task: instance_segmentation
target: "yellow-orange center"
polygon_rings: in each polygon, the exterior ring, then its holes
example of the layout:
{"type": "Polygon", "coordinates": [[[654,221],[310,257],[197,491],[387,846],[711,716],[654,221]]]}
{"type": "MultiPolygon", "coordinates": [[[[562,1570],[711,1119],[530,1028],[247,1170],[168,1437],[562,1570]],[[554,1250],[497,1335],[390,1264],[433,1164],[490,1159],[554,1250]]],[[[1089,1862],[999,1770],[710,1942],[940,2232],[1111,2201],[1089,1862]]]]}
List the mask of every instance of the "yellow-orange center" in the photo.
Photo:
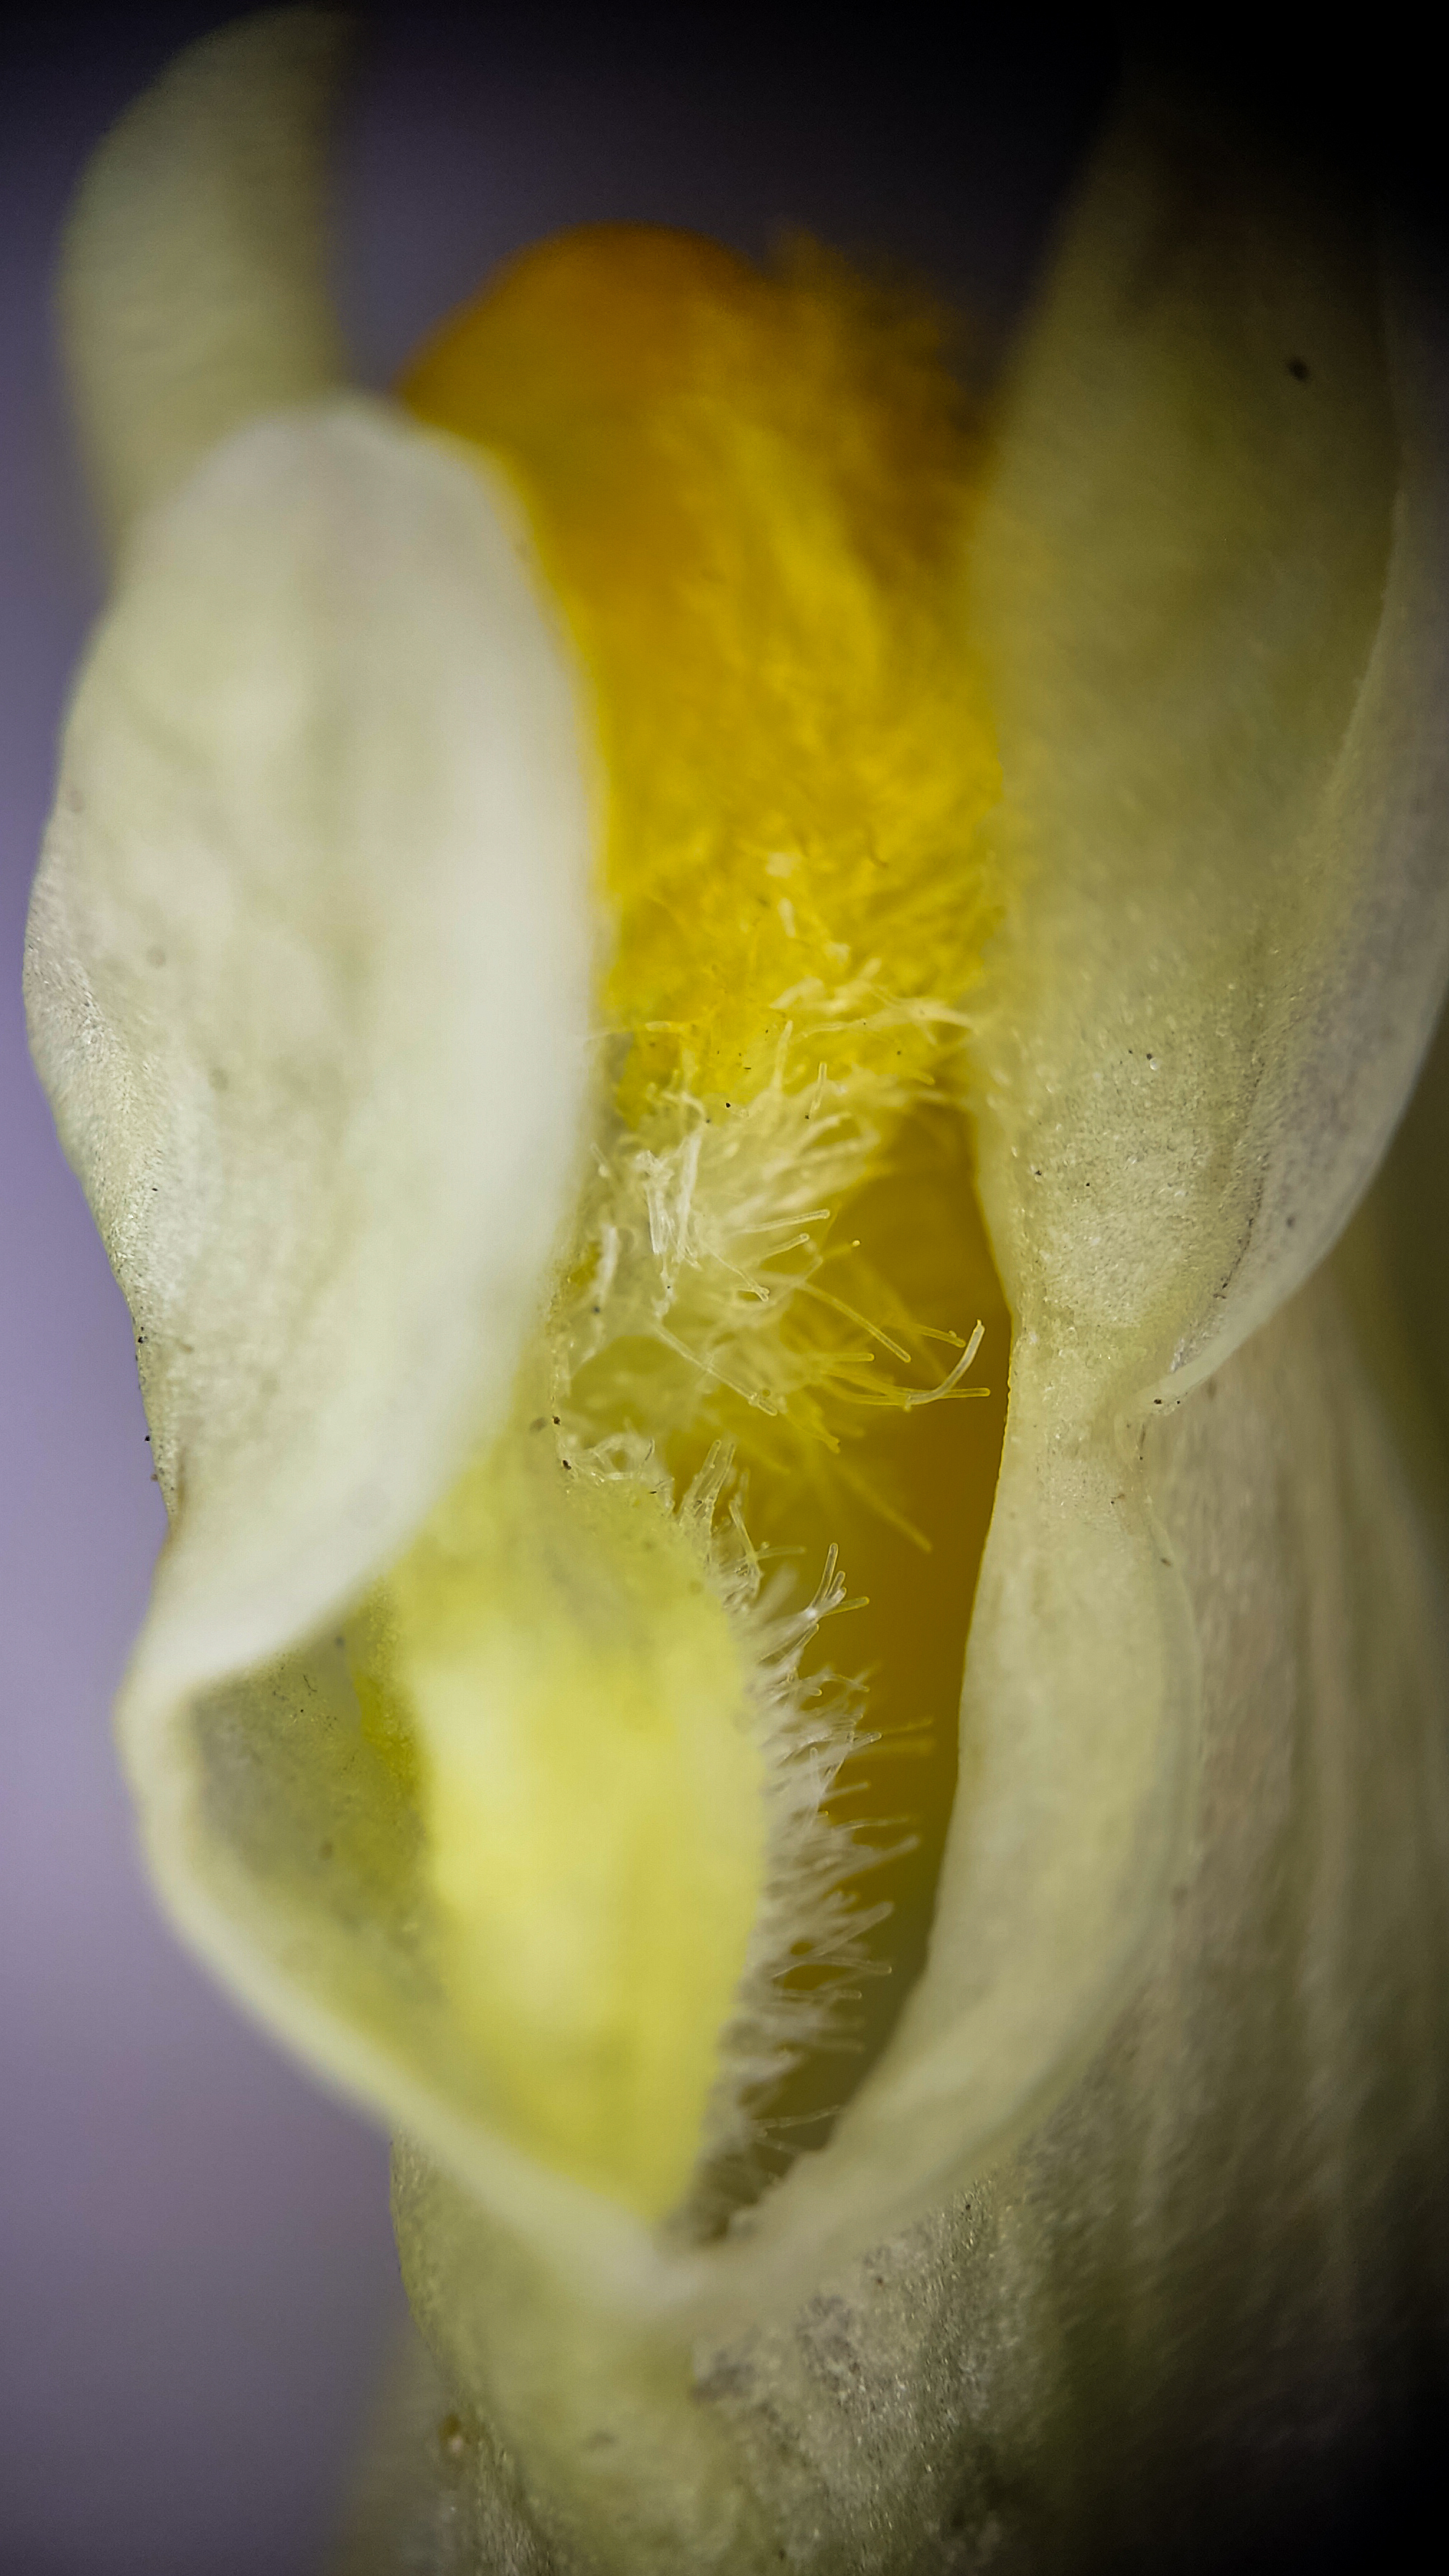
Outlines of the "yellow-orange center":
{"type": "Polygon", "coordinates": [[[352,1647],[367,1720],[424,1801],[460,1980],[474,1983],[477,2043],[498,2055],[500,2120],[534,2151],[659,2215],[697,2183],[701,2154],[759,2178],[790,2140],[815,2143],[922,1960],[955,1777],[957,1703],[977,1564],[991,1510],[1004,1420],[1009,1325],[975,1202],[960,1072],[962,1020],[995,904],[980,828],[999,791],[988,717],[956,615],[974,444],[927,312],[804,252],[771,276],[689,236],[605,227],[533,251],[446,328],[409,374],[403,395],[417,416],[489,453],[515,482],[586,679],[606,810],[600,901],[613,929],[599,1007],[609,1033],[592,1171],[547,1324],[523,1371],[516,1422],[369,1607],[352,1647]],[[836,1548],[856,1607],[781,1642],[836,1548]],[[856,1739],[837,1688],[832,1751],[810,1749],[828,1668],[856,1677],[856,1739]],[[777,1821],[816,1761],[821,1827],[777,1821]],[[824,1990],[831,2003],[791,2046],[790,2003],[824,1990]]]}

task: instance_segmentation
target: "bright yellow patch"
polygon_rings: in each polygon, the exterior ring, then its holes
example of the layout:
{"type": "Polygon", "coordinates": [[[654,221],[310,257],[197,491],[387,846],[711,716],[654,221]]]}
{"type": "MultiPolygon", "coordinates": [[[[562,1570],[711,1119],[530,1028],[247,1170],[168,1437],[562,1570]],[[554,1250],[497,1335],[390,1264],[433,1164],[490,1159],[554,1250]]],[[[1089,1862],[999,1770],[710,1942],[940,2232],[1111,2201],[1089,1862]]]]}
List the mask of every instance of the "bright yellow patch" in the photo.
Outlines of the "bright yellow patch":
{"type": "Polygon", "coordinates": [[[626,1112],[643,1103],[648,1082],[680,1075],[699,1093],[748,1098],[770,1078],[784,1030],[810,1028],[801,1068],[925,1075],[930,1034],[874,1022],[886,1004],[958,1002],[972,980],[991,906],[973,839],[1000,786],[990,733],[952,628],[950,574],[963,533],[972,456],[926,314],[873,293],[816,256],[775,281],[693,236],[600,227],[531,251],[432,345],[403,388],[412,409],[503,457],[529,497],[539,541],[594,679],[609,793],[608,889],[618,927],[606,1009],[633,1042],[621,1096],[626,1112]]]}
{"type": "Polygon", "coordinates": [[[614,1037],[574,1239],[524,1382],[536,1392],[375,1597],[349,1641],[366,1722],[424,1808],[440,1965],[498,2090],[500,2124],[532,2151],[655,2215],[682,2202],[705,2164],[768,2166],[758,2115],[811,2117],[839,2093],[842,2025],[878,2039],[886,2015],[849,2002],[849,1984],[891,1962],[908,1975],[922,1956],[955,1771],[955,1707],[975,1573],[999,1460],[1008,1326],[976,1212],[952,1061],[992,902],[978,831],[999,790],[988,725],[950,613],[971,484],[971,449],[926,318],[809,257],[772,279],[686,236],[600,229],[533,252],[445,331],[405,387],[420,415],[494,452],[515,477],[592,683],[608,798],[605,899],[616,930],[602,1005],[614,1037]],[[838,1661],[869,1670],[864,1747],[855,1730],[863,1689],[829,1682],[818,1626],[841,1598],[828,1550],[844,1543],[858,1633],[838,1661]],[[884,1808],[874,1844],[895,1844],[874,1909],[854,1887],[884,1808]],[[979,1316],[988,1336],[973,1368],[965,1345],[979,1316]]]}
{"type": "Polygon", "coordinates": [[[586,2180],[653,2212],[679,2196],[748,1940],[764,1858],[764,1814],[740,1651],[690,1530],[636,1480],[579,1476],[559,1453],[550,1421],[534,1414],[463,1478],[371,1605],[352,1641],[375,1737],[405,1710],[425,1743],[432,1885],[442,1916],[441,1957],[467,2036],[496,2080],[503,2125],[586,2180]]]}

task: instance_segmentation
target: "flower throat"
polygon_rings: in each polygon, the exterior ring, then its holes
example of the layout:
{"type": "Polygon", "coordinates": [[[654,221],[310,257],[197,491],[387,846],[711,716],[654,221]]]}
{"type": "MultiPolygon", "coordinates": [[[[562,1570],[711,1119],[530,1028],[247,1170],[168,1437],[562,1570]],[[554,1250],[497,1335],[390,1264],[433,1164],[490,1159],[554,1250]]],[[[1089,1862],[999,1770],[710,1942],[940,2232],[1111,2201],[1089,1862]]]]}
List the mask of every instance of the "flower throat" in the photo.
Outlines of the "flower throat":
{"type": "Polygon", "coordinates": [[[989,726],[951,611],[972,481],[973,447],[928,314],[803,251],[770,276],[691,236],[601,227],[533,251],[442,332],[403,387],[415,414],[490,453],[517,488],[586,675],[607,793],[599,1094],[576,1222],[511,1424],[356,1624],[351,1651],[366,1723],[419,1794],[479,2040],[498,2059],[501,2120],[533,2151],[647,2211],[717,2226],[803,2147],[820,2144],[922,1964],[955,1782],[957,1705],[975,1577],[993,1499],[1004,1420],[1009,1325],[977,1210],[959,1080],[962,1009],[994,911],[979,829],[999,790],[989,726]],[[545,1710],[531,1671],[515,1759],[501,1740],[500,1597],[511,1592],[561,1659],[545,1710]],[[499,1812],[522,1765],[517,1886],[499,1812]],[[578,1622],[593,1644],[571,1664],[563,1635],[578,1622]],[[469,1753],[468,1691],[489,1758],[469,1753]]]}

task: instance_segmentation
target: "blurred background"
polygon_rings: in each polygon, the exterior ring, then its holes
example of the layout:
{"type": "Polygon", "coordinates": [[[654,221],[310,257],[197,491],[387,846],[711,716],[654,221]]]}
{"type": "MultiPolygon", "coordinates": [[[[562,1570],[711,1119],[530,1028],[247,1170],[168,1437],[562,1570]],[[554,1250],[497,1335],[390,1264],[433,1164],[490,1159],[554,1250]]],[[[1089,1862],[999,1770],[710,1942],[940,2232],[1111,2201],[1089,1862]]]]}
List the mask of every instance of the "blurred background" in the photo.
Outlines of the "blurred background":
{"type": "MultiPolygon", "coordinates": [[[[69,674],[100,596],[99,568],[69,440],[48,304],[58,230],[83,161],[108,124],[179,46],[235,12],[177,6],[12,16],[0,49],[0,1332],[6,1367],[0,1513],[0,2576],[302,2576],[321,2567],[370,2396],[403,2312],[388,2222],[385,2142],[291,2067],[214,1992],[171,1941],[145,1891],[107,1716],[163,1527],[134,1379],[128,1321],[27,1062],[18,994],[22,927],[69,674]]],[[[1003,348],[1117,71],[1123,30],[1095,19],[958,14],[948,39],[910,10],[889,12],[860,39],[791,15],[595,9],[362,11],[355,82],[342,111],[337,163],[338,290],[362,381],[383,386],[423,332],[511,249],[575,221],[622,217],[696,226],[757,253],[790,226],[914,269],[962,308],[983,377],[1003,348]]],[[[1412,64],[1381,42],[1370,61],[1270,60],[1261,18],[1242,39],[1215,20],[1211,73],[1286,119],[1421,179],[1412,64]]]]}

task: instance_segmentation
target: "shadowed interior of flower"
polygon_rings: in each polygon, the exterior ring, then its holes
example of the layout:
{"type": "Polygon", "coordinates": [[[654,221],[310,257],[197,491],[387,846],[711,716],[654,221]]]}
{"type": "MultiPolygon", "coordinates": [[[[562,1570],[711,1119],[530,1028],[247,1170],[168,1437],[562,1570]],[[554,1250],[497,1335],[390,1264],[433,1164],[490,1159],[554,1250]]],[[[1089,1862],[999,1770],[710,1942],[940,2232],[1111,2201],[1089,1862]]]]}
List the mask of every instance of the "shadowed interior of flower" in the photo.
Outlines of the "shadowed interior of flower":
{"type": "Polygon", "coordinates": [[[603,227],[533,251],[438,336],[404,387],[414,413],[499,458],[517,483],[588,676],[602,757],[607,917],[594,1119],[572,1232],[510,1416],[346,1631],[365,1730],[423,1820],[431,1904],[461,2026],[485,2059],[505,2130],[535,2155],[641,2210],[710,2231],[828,2129],[922,1964],[956,1773],[956,1715],[975,1575],[991,1512],[1005,1415],[1008,1318],[975,1202],[961,1076],[962,1010],[994,912],[980,829],[1000,790],[990,730],[951,612],[976,448],[928,311],[802,250],[768,276],[689,236],[603,227]]]}

